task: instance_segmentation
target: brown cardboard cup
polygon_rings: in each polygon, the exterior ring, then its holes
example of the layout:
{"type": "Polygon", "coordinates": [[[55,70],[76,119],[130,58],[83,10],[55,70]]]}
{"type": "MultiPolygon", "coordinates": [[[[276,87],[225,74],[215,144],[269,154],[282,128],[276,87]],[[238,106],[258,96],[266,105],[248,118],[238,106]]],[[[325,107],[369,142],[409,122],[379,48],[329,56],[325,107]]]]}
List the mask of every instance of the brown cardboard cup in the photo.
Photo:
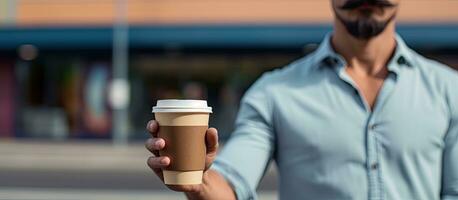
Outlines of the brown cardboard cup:
{"type": "Polygon", "coordinates": [[[172,185],[183,185],[202,184],[203,171],[205,167],[206,148],[205,143],[205,133],[208,128],[209,114],[212,112],[210,107],[208,107],[206,101],[200,100],[159,100],[153,110],[155,118],[159,125],[158,137],[163,138],[166,143],[165,148],[159,152],[161,156],[168,156],[171,161],[169,166],[163,170],[164,180],[165,184],[172,185]]]}

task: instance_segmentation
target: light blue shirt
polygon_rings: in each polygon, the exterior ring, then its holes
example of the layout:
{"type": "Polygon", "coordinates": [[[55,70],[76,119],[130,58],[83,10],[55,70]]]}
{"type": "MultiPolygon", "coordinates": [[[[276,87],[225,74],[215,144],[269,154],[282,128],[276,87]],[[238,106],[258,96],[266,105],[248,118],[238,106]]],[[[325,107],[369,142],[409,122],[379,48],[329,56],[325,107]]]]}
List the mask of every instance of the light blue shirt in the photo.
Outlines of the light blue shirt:
{"type": "Polygon", "coordinates": [[[345,60],[332,49],[329,34],[318,49],[313,53],[283,68],[266,73],[254,83],[242,98],[234,132],[228,142],[219,154],[212,168],[222,174],[233,187],[238,199],[256,199],[256,188],[270,161],[275,160],[279,171],[279,197],[283,200],[351,200],[377,199],[396,200],[415,200],[458,199],[458,73],[450,68],[439,63],[425,58],[408,48],[401,38],[397,37],[397,45],[394,55],[387,65],[389,73],[378,96],[373,111],[363,98],[355,83],[344,70],[346,65],[345,60]]]}

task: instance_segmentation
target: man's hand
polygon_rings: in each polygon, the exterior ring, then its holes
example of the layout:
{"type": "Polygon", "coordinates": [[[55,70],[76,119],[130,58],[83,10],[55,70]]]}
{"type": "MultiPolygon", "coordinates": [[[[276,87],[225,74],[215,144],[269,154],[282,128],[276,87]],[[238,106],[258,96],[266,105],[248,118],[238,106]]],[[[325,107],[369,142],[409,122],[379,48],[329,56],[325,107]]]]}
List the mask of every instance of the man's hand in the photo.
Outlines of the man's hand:
{"type": "MultiPolygon", "coordinates": [[[[159,150],[161,150],[165,147],[165,143],[164,139],[158,137],[159,124],[154,120],[148,121],[147,128],[148,131],[153,137],[146,140],[145,146],[154,156],[149,157],[147,161],[148,166],[152,169],[161,180],[164,181],[163,176],[162,170],[170,164],[170,158],[166,156],[159,156],[159,150]]],[[[208,172],[206,172],[209,168],[214,160],[215,159],[218,147],[218,136],[216,128],[208,128],[206,134],[205,138],[206,144],[206,149],[207,149],[205,162],[204,177],[208,176],[208,172]]],[[[169,188],[176,191],[191,193],[197,193],[202,191],[202,184],[200,185],[165,185],[169,188]]]]}

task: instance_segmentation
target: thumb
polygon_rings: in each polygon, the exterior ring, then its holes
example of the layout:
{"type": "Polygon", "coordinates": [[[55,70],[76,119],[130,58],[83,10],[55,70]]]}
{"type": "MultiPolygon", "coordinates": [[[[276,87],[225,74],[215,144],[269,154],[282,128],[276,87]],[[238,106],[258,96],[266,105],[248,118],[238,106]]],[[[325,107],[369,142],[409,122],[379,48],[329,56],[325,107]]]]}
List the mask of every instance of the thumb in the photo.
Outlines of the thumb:
{"type": "Polygon", "coordinates": [[[218,144],[218,136],[217,129],[213,128],[209,128],[206,133],[205,139],[206,141],[207,154],[211,154],[216,153],[217,150],[219,145],[218,144]]]}
{"type": "Polygon", "coordinates": [[[209,128],[206,133],[205,139],[206,141],[206,145],[207,153],[205,161],[205,170],[209,169],[211,165],[216,157],[216,154],[219,146],[218,139],[218,134],[216,129],[214,128],[209,128]]]}

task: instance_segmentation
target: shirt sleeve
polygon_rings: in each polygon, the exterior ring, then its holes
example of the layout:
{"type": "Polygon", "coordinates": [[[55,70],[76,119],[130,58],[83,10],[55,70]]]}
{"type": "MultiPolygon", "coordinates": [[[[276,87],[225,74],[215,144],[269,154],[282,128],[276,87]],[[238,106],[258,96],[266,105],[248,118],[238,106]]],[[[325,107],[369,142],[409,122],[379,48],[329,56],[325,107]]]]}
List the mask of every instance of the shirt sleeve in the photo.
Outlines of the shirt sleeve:
{"type": "Polygon", "coordinates": [[[445,137],[445,147],[443,155],[443,162],[442,185],[442,200],[458,200],[458,91],[455,89],[458,84],[458,75],[457,78],[453,79],[456,85],[451,86],[449,92],[453,94],[448,95],[448,103],[450,110],[450,114],[451,118],[448,131],[445,137]]]}
{"type": "Polygon", "coordinates": [[[265,73],[246,93],[241,100],[240,107],[235,124],[235,130],[228,141],[220,152],[212,166],[212,168],[221,174],[231,185],[239,200],[252,199],[257,199],[256,192],[256,188],[260,180],[265,172],[273,153],[274,145],[274,135],[272,123],[272,111],[269,96],[266,90],[267,79],[265,73]]]}

